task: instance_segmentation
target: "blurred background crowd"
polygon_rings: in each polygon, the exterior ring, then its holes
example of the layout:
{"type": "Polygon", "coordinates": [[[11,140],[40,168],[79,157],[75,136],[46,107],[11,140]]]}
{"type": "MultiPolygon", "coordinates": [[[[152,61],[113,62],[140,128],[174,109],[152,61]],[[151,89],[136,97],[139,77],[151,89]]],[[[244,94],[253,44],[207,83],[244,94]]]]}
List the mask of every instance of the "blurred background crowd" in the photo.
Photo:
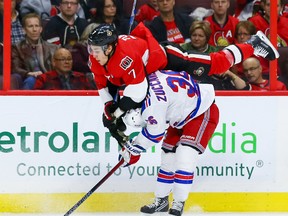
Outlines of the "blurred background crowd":
{"type": "MultiPolygon", "coordinates": [[[[129,34],[141,21],[145,24],[159,43],[167,41],[178,44],[184,50],[191,52],[208,54],[217,51],[230,44],[244,43],[260,29],[269,39],[270,35],[270,0],[203,0],[199,1],[185,0],[137,0],[136,8],[133,12],[133,0],[11,0],[11,89],[40,90],[93,90],[97,89],[88,62],[87,39],[91,31],[101,23],[109,23],[116,27],[118,34],[129,34]]],[[[213,79],[217,80],[217,90],[269,90],[269,62],[262,58],[254,56],[239,64],[234,66],[219,76],[214,76],[213,79]]],[[[288,0],[277,0],[277,47],[280,54],[277,71],[277,90],[286,90],[288,85],[288,0]]],[[[3,82],[3,33],[3,20],[4,0],[0,0],[0,49],[1,53],[0,64],[0,87],[2,90],[3,82]]]]}

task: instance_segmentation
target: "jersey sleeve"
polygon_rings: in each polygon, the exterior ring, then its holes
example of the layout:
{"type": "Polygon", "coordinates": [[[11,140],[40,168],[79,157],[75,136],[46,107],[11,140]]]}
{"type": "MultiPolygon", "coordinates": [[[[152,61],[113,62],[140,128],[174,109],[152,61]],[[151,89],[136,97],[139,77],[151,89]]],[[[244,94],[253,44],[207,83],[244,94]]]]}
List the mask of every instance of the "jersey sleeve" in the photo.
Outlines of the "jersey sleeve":
{"type": "MultiPolygon", "coordinates": [[[[160,106],[156,105],[158,106],[152,106],[148,107],[143,111],[142,116],[145,120],[147,122],[147,126],[143,128],[135,140],[136,143],[147,149],[159,143],[163,140],[168,125],[166,122],[166,111],[167,107],[165,106],[160,106]]],[[[144,102],[148,102],[148,99],[147,101],[144,102]]]]}

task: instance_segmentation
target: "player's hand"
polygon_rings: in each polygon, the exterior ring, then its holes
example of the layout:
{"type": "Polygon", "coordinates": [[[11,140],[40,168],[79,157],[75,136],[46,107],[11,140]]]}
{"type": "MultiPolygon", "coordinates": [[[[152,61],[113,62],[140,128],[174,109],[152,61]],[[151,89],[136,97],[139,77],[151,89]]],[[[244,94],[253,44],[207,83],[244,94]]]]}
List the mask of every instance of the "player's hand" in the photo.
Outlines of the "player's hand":
{"type": "Polygon", "coordinates": [[[124,161],[124,164],[121,166],[125,167],[129,166],[133,164],[137,163],[140,158],[141,154],[145,149],[139,145],[135,144],[134,141],[131,140],[126,142],[121,150],[120,149],[118,160],[120,161],[123,157],[124,161]]]}
{"type": "Polygon", "coordinates": [[[116,124],[116,119],[113,114],[117,108],[117,105],[112,101],[110,101],[105,103],[104,108],[103,116],[102,118],[104,127],[110,128],[108,127],[110,127],[114,124],[116,124]]]}

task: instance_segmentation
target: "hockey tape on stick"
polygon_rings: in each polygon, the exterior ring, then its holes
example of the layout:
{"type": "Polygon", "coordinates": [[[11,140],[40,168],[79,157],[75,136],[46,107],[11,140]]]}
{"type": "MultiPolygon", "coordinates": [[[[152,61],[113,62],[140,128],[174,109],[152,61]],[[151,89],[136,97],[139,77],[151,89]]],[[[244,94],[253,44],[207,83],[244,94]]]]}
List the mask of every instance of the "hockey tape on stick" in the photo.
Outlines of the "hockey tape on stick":
{"type": "Polygon", "coordinates": [[[118,163],[118,164],[113,167],[96,185],[81,198],[71,209],[64,214],[64,216],[68,216],[72,214],[88,197],[104,183],[124,162],[124,159],[122,158],[118,163]]]}
{"type": "Polygon", "coordinates": [[[133,25],[136,12],[136,8],[137,0],[134,0],[133,3],[131,14],[129,24],[128,36],[130,33],[132,28],[132,24],[133,25]]]}

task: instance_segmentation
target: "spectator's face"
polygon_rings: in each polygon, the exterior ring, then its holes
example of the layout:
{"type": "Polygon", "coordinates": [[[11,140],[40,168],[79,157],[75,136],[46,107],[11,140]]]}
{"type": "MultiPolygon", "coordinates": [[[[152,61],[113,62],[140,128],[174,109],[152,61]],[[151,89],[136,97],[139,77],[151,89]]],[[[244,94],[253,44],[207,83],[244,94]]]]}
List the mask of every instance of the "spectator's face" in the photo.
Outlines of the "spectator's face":
{"type": "Polygon", "coordinates": [[[103,14],[107,17],[114,17],[116,14],[116,6],[113,2],[112,0],[105,0],[105,2],[103,14]]]}
{"type": "Polygon", "coordinates": [[[112,46],[108,46],[109,49],[108,51],[108,48],[105,52],[106,52],[106,56],[104,52],[102,47],[100,46],[88,45],[88,50],[89,54],[93,56],[96,61],[101,65],[102,65],[102,66],[106,64],[108,60],[108,52],[110,52],[110,48],[109,47],[110,47],[112,46]]]}
{"type": "Polygon", "coordinates": [[[60,10],[64,16],[72,17],[73,16],[77,13],[78,7],[78,1],[76,0],[62,0],[62,2],[60,4],[60,10]]]}
{"type": "Polygon", "coordinates": [[[63,74],[67,73],[72,70],[73,61],[71,53],[66,49],[62,48],[59,48],[55,53],[53,59],[53,66],[56,71],[61,74],[63,74]]]}
{"type": "Polygon", "coordinates": [[[207,43],[206,44],[207,39],[205,34],[203,30],[200,28],[198,28],[194,30],[191,35],[191,43],[194,48],[199,49],[203,48],[205,47],[207,43]]]}
{"type": "Polygon", "coordinates": [[[249,58],[243,62],[243,72],[249,83],[258,83],[262,78],[262,68],[259,62],[259,61],[254,58],[249,58]]]}
{"type": "Polygon", "coordinates": [[[175,0],[157,0],[158,5],[159,9],[160,12],[165,13],[165,12],[169,12],[173,11],[173,9],[175,4],[175,0]]]}
{"type": "Polygon", "coordinates": [[[214,11],[215,14],[218,15],[226,15],[229,7],[230,7],[230,1],[228,0],[212,0],[211,7],[214,11]]]}
{"type": "Polygon", "coordinates": [[[250,35],[248,30],[245,27],[241,26],[240,28],[239,26],[238,32],[236,34],[236,38],[238,42],[239,43],[243,43],[250,39],[251,37],[251,35],[250,35]]]}
{"type": "MultiPolygon", "coordinates": [[[[270,18],[270,2],[271,2],[270,0],[266,0],[266,3],[263,4],[263,9],[265,12],[265,16],[269,18],[270,18]]],[[[279,16],[280,14],[281,10],[282,12],[283,6],[282,8],[280,2],[281,0],[276,1],[278,2],[277,5],[277,11],[279,16]]]]}
{"type": "Polygon", "coordinates": [[[40,22],[38,18],[34,17],[30,17],[32,18],[27,18],[25,21],[25,26],[23,27],[24,31],[26,34],[27,39],[31,41],[32,42],[37,42],[40,37],[42,31],[42,27],[40,26],[40,22]]]}

